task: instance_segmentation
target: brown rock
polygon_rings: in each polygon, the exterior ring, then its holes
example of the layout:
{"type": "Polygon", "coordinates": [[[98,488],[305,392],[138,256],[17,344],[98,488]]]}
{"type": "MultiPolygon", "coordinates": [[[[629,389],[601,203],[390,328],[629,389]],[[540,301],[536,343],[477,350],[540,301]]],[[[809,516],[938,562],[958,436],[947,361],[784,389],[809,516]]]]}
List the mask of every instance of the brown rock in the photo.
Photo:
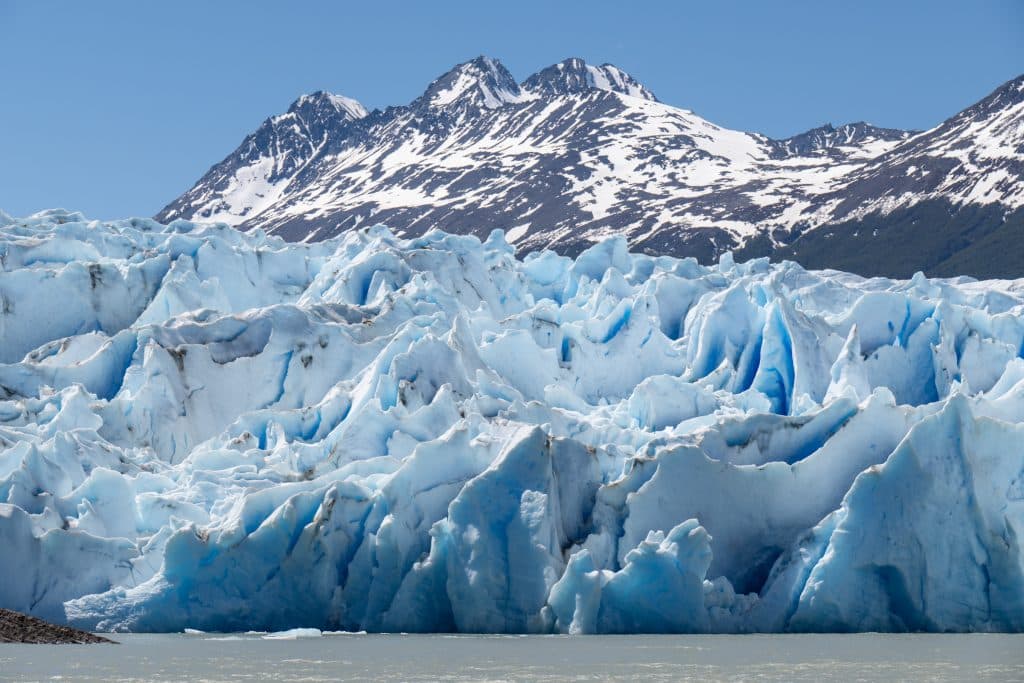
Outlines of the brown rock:
{"type": "Polygon", "coordinates": [[[43,620],[16,612],[0,608],[0,643],[64,644],[115,643],[107,638],[74,628],[52,624],[43,620]]]}

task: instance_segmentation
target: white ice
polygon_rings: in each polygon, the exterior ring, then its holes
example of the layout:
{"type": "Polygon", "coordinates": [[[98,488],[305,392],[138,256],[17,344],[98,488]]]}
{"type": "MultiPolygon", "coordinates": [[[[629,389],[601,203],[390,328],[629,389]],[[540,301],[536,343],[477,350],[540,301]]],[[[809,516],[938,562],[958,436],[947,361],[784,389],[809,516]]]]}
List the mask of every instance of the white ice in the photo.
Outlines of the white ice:
{"type": "Polygon", "coordinates": [[[295,244],[222,226],[136,220],[102,223],[55,210],[24,219],[0,218],[0,606],[97,629],[222,632],[256,630],[298,637],[333,631],[678,632],[1024,629],[1024,281],[872,280],[763,261],[705,267],[689,260],[630,255],[622,239],[603,241],[573,260],[548,252],[518,256],[499,231],[486,241],[436,232],[402,241],[380,226],[321,243],[295,244]]]}

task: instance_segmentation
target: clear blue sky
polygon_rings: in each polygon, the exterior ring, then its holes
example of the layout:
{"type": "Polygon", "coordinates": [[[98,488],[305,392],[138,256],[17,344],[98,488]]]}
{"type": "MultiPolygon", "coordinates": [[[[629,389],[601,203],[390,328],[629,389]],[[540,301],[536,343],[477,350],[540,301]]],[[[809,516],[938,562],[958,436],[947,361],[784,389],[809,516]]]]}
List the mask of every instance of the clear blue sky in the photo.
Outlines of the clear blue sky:
{"type": "Polygon", "coordinates": [[[721,125],[783,137],[823,123],[862,120],[891,127],[928,128],[1024,71],[1024,0],[854,0],[615,2],[491,1],[461,2],[281,2],[212,0],[56,2],[45,0],[0,0],[0,208],[17,216],[60,205],[100,219],[154,214],[228,153],[267,116],[284,110],[300,93],[323,89],[354,97],[370,108],[406,103],[455,63],[483,54],[500,58],[518,79],[568,56],[580,56],[593,63],[611,62],[633,74],[667,103],[688,108],[721,125]]]}

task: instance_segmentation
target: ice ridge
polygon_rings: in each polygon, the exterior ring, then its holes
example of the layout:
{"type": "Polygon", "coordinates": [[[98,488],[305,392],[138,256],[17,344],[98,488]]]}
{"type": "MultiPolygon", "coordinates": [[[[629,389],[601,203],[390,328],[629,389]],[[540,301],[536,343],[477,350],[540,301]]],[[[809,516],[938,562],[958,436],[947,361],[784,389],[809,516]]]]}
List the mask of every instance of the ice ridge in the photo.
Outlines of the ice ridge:
{"type": "Polygon", "coordinates": [[[580,633],[801,631],[1022,631],[1024,620],[1024,281],[867,279],[762,260],[702,267],[694,261],[630,254],[621,237],[600,242],[574,260],[549,252],[518,255],[498,230],[486,241],[435,231],[407,241],[378,226],[319,243],[298,244],[217,224],[88,221],[78,214],[53,210],[24,219],[0,219],[0,606],[93,629],[158,631],[337,630],[580,633]]]}

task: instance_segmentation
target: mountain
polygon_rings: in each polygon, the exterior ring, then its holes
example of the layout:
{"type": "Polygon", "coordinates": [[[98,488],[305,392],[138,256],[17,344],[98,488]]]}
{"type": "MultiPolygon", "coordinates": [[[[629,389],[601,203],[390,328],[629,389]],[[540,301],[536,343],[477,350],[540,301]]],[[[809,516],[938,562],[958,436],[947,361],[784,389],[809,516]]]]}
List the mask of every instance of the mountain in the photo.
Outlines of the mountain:
{"type": "Polygon", "coordinates": [[[808,231],[780,254],[812,267],[832,267],[872,274],[909,275],[918,268],[932,275],[949,276],[966,273],[982,277],[1024,277],[1024,146],[1024,75],[1005,84],[986,98],[925,133],[916,136],[878,156],[849,174],[826,201],[832,207],[823,226],[808,231]]]}
{"type": "Polygon", "coordinates": [[[209,170],[198,185],[177,202],[179,212],[187,212],[190,207],[201,206],[200,212],[204,218],[237,224],[256,216],[282,199],[283,190],[314,156],[348,124],[367,116],[365,108],[355,100],[320,91],[297,99],[286,113],[266,120],[255,132],[247,137],[233,154],[209,170]]]}
{"type": "Polygon", "coordinates": [[[1022,178],[1024,159],[1024,80],[1019,78],[930,131],[915,133],[858,123],[822,126],[784,140],[723,128],[687,110],[665,104],[632,76],[612,65],[594,66],[572,57],[518,82],[499,61],[481,56],[443,74],[409,105],[368,112],[352,100],[322,93],[301,97],[285,114],[269,119],[231,154],[157,215],[158,220],[222,221],[243,229],[261,228],[295,241],[322,239],[356,227],[383,222],[406,237],[437,228],[484,237],[494,228],[504,228],[510,241],[527,250],[549,247],[573,255],[608,234],[624,234],[634,249],[713,261],[728,249],[743,257],[791,258],[811,267],[841,267],[870,275],[950,274],[1023,275],[1020,251],[1006,248],[1024,233],[1022,178]]]}

